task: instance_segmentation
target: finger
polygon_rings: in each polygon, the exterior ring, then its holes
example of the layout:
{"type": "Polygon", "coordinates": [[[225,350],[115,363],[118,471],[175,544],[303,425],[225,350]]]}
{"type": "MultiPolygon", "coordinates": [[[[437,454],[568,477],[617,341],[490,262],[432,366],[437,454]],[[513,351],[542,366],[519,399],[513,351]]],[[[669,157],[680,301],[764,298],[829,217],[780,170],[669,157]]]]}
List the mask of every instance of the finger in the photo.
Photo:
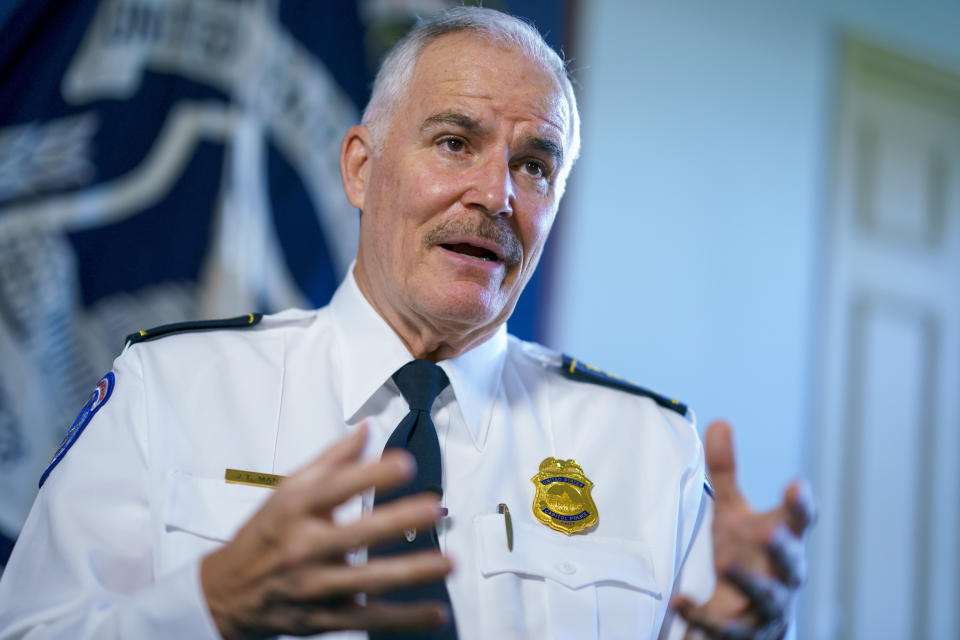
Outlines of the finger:
{"type": "Polygon", "coordinates": [[[725,578],[745,595],[749,599],[751,604],[750,609],[764,624],[772,622],[781,622],[785,620],[789,612],[791,593],[783,584],[771,576],[743,570],[736,566],[728,569],[723,574],[725,578]]]}
{"type": "Polygon", "coordinates": [[[366,421],[362,421],[351,433],[337,441],[325,450],[307,466],[318,464],[325,466],[337,466],[349,461],[355,460],[362,454],[368,435],[368,427],[366,421]]]}
{"type": "Polygon", "coordinates": [[[691,625],[688,624],[684,633],[681,640],[701,640],[706,637],[702,632],[691,625]]]}
{"type": "Polygon", "coordinates": [[[709,610],[707,605],[697,605],[690,599],[680,594],[671,598],[670,605],[688,624],[688,631],[687,636],[696,637],[690,631],[701,630],[711,638],[727,640],[756,640],[755,632],[746,625],[736,620],[731,620],[709,610]]]}
{"type": "Polygon", "coordinates": [[[277,590],[288,595],[293,601],[312,601],[354,595],[359,593],[378,594],[417,584],[439,581],[452,571],[452,562],[437,551],[426,551],[377,559],[363,565],[312,565],[299,567],[279,580],[277,590]]]}
{"type": "Polygon", "coordinates": [[[692,611],[697,605],[687,597],[682,595],[674,595],[670,600],[668,604],[669,608],[688,622],[685,629],[682,640],[697,640],[704,636],[697,627],[689,622],[689,617],[692,613],[692,611]]]}
{"type": "Polygon", "coordinates": [[[435,628],[446,623],[450,620],[449,608],[445,604],[438,602],[423,602],[404,604],[398,604],[375,601],[365,605],[353,604],[332,610],[320,609],[314,611],[309,615],[310,625],[314,630],[334,631],[349,630],[388,631],[423,631],[435,628]]]}
{"type": "Polygon", "coordinates": [[[287,498],[292,504],[317,513],[326,513],[350,498],[372,488],[379,490],[388,490],[405,484],[413,477],[417,465],[409,452],[399,449],[393,449],[384,453],[381,459],[364,463],[348,464],[335,469],[319,464],[312,464],[288,479],[286,488],[287,498]]]}
{"type": "Polygon", "coordinates": [[[737,620],[728,620],[714,614],[696,614],[686,619],[688,626],[688,635],[684,637],[695,638],[710,638],[714,640],[764,640],[768,639],[772,640],[778,636],[772,635],[764,628],[757,628],[737,620]],[[697,634],[698,630],[702,634],[697,634]]]}
{"type": "Polygon", "coordinates": [[[706,464],[714,491],[714,497],[717,502],[733,500],[739,501],[743,499],[736,482],[736,469],[731,428],[729,424],[723,421],[715,421],[708,426],[705,437],[706,464]]]}
{"type": "Polygon", "coordinates": [[[799,587],[805,582],[807,570],[805,549],[802,542],[787,526],[781,525],[775,529],[769,538],[767,547],[775,572],[783,581],[786,585],[794,589],[799,587]]]}
{"type": "Polygon", "coordinates": [[[799,480],[792,483],[784,493],[784,503],[787,524],[797,536],[802,536],[809,527],[816,521],[816,507],[811,488],[805,480],[799,480]]]}
{"type": "Polygon", "coordinates": [[[278,561],[285,569],[295,569],[306,563],[316,563],[343,562],[345,554],[354,550],[396,540],[408,529],[426,529],[434,526],[441,516],[438,499],[435,494],[425,493],[398,499],[376,508],[369,514],[355,521],[333,526],[326,520],[318,518],[303,518],[292,524],[288,522],[282,538],[278,538],[274,544],[276,555],[261,554],[252,564],[255,568],[260,561],[268,568],[278,561]]]}
{"type": "Polygon", "coordinates": [[[250,540],[275,548],[287,547],[284,557],[292,556],[298,558],[311,554],[316,547],[311,536],[300,541],[289,532],[305,527],[322,531],[337,529],[330,526],[329,518],[332,510],[352,497],[370,488],[393,488],[409,481],[415,471],[415,463],[409,453],[400,449],[386,452],[381,460],[360,464],[351,464],[320,475],[321,465],[310,465],[281,483],[272,497],[244,526],[241,532],[254,533],[250,540]]]}
{"type": "Polygon", "coordinates": [[[370,515],[342,525],[333,525],[324,518],[298,518],[292,522],[283,522],[283,515],[277,512],[272,520],[285,525],[275,531],[264,533],[263,527],[252,527],[257,534],[254,539],[262,544],[247,554],[246,571],[253,575],[268,575],[278,570],[294,571],[309,563],[333,563],[344,564],[345,554],[359,548],[397,539],[409,528],[432,528],[442,515],[436,494],[426,493],[400,499],[376,509],[370,515]]]}
{"type": "Polygon", "coordinates": [[[302,483],[304,477],[314,476],[318,473],[327,474],[333,469],[344,464],[358,459],[364,448],[368,435],[369,430],[366,421],[362,421],[355,430],[335,442],[304,466],[299,468],[282,481],[285,485],[302,483]]]}
{"type": "Polygon", "coordinates": [[[413,496],[401,498],[376,507],[371,513],[360,519],[343,525],[337,528],[336,539],[326,541],[328,552],[341,555],[356,548],[373,546],[396,540],[408,529],[425,529],[435,526],[441,516],[440,506],[436,494],[424,493],[413,496]]]}

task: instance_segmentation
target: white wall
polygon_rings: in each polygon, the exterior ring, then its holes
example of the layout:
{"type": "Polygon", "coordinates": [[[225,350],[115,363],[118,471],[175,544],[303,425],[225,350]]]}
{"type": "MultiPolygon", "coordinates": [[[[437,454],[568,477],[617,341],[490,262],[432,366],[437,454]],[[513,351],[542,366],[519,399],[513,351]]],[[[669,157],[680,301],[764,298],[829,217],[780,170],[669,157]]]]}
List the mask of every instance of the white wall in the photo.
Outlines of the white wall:
{"type": "Polygon", "coordinates": [[[755,0],[677,2],[582,1],[574,65],[580,85],[584,145],[555,234],[556,264],[549,343],[590,363],[684,400],[695,407],[701,427],[721,415],[735,424],[745,492],[760,506],[773,505],[788,478],[810,472],[808,448],[821,278],[822,248],[830,164],[836,46],[840,34],[848,30],[897,50],[960,68],[960,9],[956,3],[916,2],[882,3],[859,0],[805,3],[773,3],[755,0]]]}

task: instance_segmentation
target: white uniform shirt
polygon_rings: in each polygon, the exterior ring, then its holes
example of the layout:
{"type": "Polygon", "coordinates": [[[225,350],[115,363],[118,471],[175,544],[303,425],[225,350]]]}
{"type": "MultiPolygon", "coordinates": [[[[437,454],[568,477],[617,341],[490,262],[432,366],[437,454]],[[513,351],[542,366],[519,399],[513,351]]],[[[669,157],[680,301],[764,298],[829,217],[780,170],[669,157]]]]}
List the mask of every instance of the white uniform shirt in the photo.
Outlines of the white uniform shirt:
{"type": "MultiPolygon", "coordinates": [[[[127,347],[114,363],[115,389],[41,489],[0,584],[0,638],[218,638],[199,585],[199,559],[231,538],[273,490],[224,482],[225,468],[287,475],[367,420],[371,433],[364,456],[378,457],[391,431],[409,410],[390,376],[411,357],[397,336],[365,300],[351,274],[325,309],[278,313],[247,329],[182,333],[127,347]]],[[[442,452],[445,517],[438,528],[441,548],[455,560],[456,572],[446,580],[462,640],[498,638],[576,639],[649,638],[677,636],[682,625],[663,622],[674,589],[705,598],[714,588],[709,534],[710,500],[703,498],[703,450],[691,422],[647,398],[563,377],[558,354],[509,336],[503,326],[490,340],[460,357],[439,363],[451,381],[431,410],[442,452]],[[593,530],[570,536],[547,528],[533,517],[534,476],[542,459],[576,459],[591,482],[600,522],[593,530]],[[508,551],[504,517],[496,512],[499,502],[510,507],[515,547],[508,551]]],[[[348,501],[337,513],[338,519],[353,519],[373,507],[371,494],[348,501]]],[[[328,638],[365,638],[364,632],[329,634],[328,638]]]]}

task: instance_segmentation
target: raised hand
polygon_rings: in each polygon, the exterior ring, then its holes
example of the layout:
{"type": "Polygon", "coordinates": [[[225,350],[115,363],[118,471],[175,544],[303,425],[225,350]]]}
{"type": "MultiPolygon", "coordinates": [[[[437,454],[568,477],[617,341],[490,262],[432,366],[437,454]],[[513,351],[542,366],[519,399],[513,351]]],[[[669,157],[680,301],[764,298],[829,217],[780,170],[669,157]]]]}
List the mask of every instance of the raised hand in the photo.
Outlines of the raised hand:
{"type": "Polygon", "coordinates": [[[712,528],[714,564],[717,576],[717,586],[710,600],[699,606],[682,595],[673,597],[670,604],[688,623],[688,637],[704,636],[726,640],[775,640],[783,637],[792,618],[794,601],[805,576],[806,560],[803,537],[814,518],[813,500],[806,482],[798,481],[788,486],[778,507],[766,512],[755,512],[742,495],[736,481],[736,470],[730,426],[723,422],[715,422],[708,426],[705,439],[706,461],[714,491],[715,508],[712,528]]]}
{"type": "Polygon", "coordinates": [[[345,559],[346,552],[401,536],[406,529],[433,526],[441,515],[435,494],[398,499],[376,509],[369,515],[351,523],[335,524],[332,515],[334,508],[371,487],[384,492],[411,480],[415,463],[406,451],[390,450],[377,462],[359,461],[366,437],[365,425],[356,432],[333,445],[308,465],[281,482],[275,493],[226,546],[205,557],[201,565],[201,585],[214,620],[223,638],[257,638],[278,635],[310,635],[326,631],[348,629],[378,630],[393,629],[422,630],[443,623],[450,614],[441,603],[388,604],[375,601],[363,602],[359,594],[373,595],[411,584],[439,580],[451,571],[451,562],[436,551],[376,559],[364,565],[348,565],[345,559]]]}

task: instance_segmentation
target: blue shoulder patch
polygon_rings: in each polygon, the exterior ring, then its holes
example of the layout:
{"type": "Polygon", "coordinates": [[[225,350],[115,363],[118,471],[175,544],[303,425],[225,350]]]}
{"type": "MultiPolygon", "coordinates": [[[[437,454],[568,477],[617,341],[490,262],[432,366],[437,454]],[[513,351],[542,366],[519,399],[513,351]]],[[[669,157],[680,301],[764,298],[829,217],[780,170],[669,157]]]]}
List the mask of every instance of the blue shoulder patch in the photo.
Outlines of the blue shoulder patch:
{"type": "Polygon", "coordinates": [[[96,385],[90,397],[60,443],[57,450],[51,459],[47,468],[43,473],[39,481],[39,487],[42,487],[45,481],[51,472],[63,458],[95,414],[109,399],[115,386],[115,377],[113,372],[108,372],[96,385]]]}
{"type": "Polygon", "coordinates": [[[647,397],[653,400],[660,406],[674,411],[685,416],[687,412],[687,405],[676,400],[656,393],[627,380],[607,373],[564,354],[562,358],[562,372],[564,376],[576,380],[614,388],[630,393],[647,397]]]}

